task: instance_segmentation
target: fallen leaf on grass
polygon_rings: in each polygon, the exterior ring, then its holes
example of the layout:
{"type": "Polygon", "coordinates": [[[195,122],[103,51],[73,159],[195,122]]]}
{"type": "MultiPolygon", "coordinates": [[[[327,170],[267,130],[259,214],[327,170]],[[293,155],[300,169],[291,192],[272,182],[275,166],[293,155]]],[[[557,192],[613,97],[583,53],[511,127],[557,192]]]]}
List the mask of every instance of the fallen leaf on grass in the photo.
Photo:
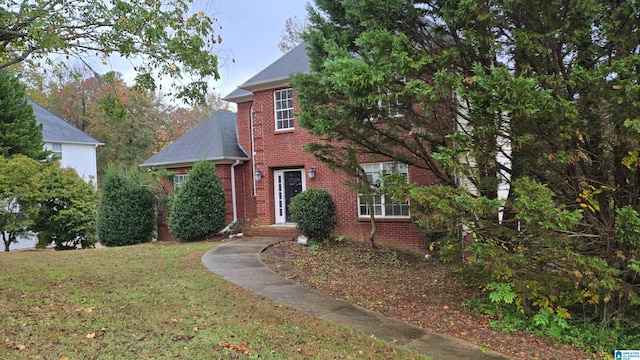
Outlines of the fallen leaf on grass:
{"type": "Polygon", "coordinates": [[[88,334],[87,333],[86,338],[92,339],[90,338],[95,338],[97,336],[97,332],[93,332],[88,334]]]}
{"type": "Polygon", "coordinates": [[[192,339],[194,337],[192,336],[186,336],[182,334],[179,334],[172,337],[172,340],[177,341],[188,341],[192,339]]]}
{"type": "Polygon", "coordinates": [[[238,344],[232,344],[232,343],[228,341],[224,341],[217,344],[219,345],[234,351],[241,352],[246,355],[250,355],[251,354],[248,347],[248,343],[245,341],[238,344]]]}

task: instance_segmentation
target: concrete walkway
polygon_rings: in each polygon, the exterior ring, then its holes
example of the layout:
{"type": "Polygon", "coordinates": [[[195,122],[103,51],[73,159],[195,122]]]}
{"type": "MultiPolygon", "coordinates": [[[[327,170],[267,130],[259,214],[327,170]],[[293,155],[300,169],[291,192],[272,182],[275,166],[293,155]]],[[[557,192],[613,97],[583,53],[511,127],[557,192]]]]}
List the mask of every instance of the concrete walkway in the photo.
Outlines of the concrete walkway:
{"type": "Polygon", "coordinates": [[[260,259],[260,254],[266,247],[287,239],[271,237],[249,237],[221,244],[205,254],[202,259],[204,266],[227,280],[280,303],[316,317],[331,321],[407,348],[431,357],[435,360],[474,360],[507,359],[500,354],[490,352],[484,353],[477,346],[456,338],[429,333],[418,327],[341,301],[304,287],[282,277],[265,266],[260,259]]]}

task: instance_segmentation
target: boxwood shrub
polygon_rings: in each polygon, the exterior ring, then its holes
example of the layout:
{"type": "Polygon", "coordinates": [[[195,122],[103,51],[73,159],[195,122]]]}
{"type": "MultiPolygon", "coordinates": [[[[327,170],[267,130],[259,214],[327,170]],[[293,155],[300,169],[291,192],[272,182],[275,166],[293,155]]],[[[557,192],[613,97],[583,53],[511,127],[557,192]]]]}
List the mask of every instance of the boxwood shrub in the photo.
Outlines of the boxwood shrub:
{"type": "Polygon", "coordinates": [[[169,229],[177,238],[188,241],[202,240],[216,233],[225,226],[225,215],[226,211],[224,190],[214,167],[210,162],[202,160],[195,163],[188,175],[177,190],[169,204],[169,219],[168,223],[169,229]]]}
{"type": "Polygon", "coordinates": [[[291,215],[293,221],[297,223],[298,230],[305,236],[313,241],[324,241],[330,237],[336,225],[336,207],[330,193],[325,190],[319,189],[308,189],[297,195],[292,199],[289,208],[291,215]]]}
{"type": "Polygon", "coordinates": [[[96,224],[98,239],[103,246],[120,246],[137,244],[151,241],[156,224],[156,214],[155,210],[156,198],[151,186],[137,170],[124,171],[115,169],[108,169],[103,180],[96,224]]]}

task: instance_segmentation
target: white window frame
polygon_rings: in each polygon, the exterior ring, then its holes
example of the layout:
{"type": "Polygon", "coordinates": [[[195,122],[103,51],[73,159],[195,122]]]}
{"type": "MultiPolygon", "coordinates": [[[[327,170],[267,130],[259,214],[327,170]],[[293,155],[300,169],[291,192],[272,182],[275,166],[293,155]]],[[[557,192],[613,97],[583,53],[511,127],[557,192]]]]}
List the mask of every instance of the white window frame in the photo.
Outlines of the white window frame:
{"type": "MultiPolygon", "coordinates": [[[[398,203],[391,201],[388,202],[384,194],[374,195],[373,205],[374,207],[374,216],[377,218],[393,218],[406,219],[410,218],[409,202],[398,203]]],[[[382,185],[380,177],[383,174],[389,174],[396,172],[406,175],[408,181],[409,173],[407,164],[396,162],[378,162],[374,163],[364,163],[360,165],[368,176],[371,183],[378,186],[382,185]]],[[[359,193],[357,201],[358,211],[358,217],[368,217],[370,216],[368,203],[362,200],[359,193]]]]}
{"type": "MultiPolygon", "coordinates": [[[[385,109],[388,113],[389,117],[402,117],[403,113],[400,110],[400,106],[403,104],[398,100],[398,96],[397,92],[387,91],[386,94],[391,97],[395,97],[395,100],[387,101],[380,101],[378,105],[381,109],[385,109]]],[[[395,75],[395,80],[403,84],[407,83],[406,82],[406,76],[395,75]]]]}
{"type": "Polygon", "coordinates": [[[275,126],[276,131],[290,130],[294,129],[294,105],[293,88],[286,88],[288,89],[274,90],[274,104],[275,126]]]}
{"type": "Polygon", "coordinates": [[[176,174],[175,176],[174,174],[173,182],[174,192],[177,192],[179,188],[187,177],[187,174],[176,174]]]}
{"type": "Polygon", "coordinates": [[[50,151],[52,152],[52,158],[57,159],[62,159],[63,153],[63,147],[61,143],[51,143],[51,147],[50,151]]]}

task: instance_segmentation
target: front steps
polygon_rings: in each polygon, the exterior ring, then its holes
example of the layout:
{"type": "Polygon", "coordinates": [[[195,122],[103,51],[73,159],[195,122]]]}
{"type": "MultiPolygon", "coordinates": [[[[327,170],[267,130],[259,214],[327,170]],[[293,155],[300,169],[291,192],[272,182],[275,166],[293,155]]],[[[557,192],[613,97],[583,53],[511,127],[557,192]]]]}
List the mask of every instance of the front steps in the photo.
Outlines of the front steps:
{"type": "Polygon", "coordinates": [[[300,234],[295,225],[289,224],[275,224],[277,225],[257,226],[247,226],[242,228],[243,236],[250,237],[254,236],[275,237],[283,237],[292,239],[296,238],[300,234]]]}

